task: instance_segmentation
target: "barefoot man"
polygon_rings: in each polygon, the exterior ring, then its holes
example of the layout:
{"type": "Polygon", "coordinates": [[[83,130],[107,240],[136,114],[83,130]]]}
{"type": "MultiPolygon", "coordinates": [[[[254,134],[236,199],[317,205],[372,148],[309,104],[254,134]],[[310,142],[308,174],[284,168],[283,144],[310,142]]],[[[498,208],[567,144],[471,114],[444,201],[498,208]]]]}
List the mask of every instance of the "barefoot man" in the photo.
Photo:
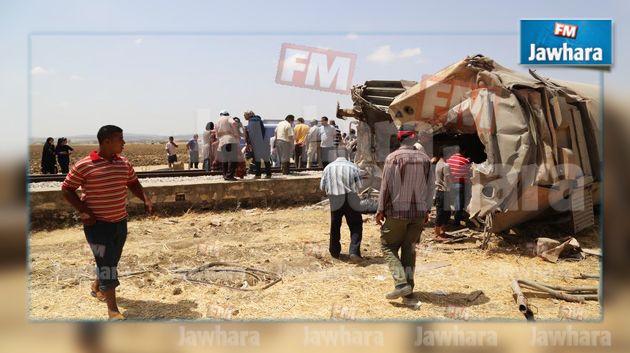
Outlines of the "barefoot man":
{"type": "Polygon", "coordinates": [[[124,320],[125,318],[120,312],[116,302],[115,288],[119,285],[117,267],[127,235],[127,189],[143,201],[148,214],[152,212],[152,203],[145,193],[130,162],[120,154],[124,147],[123,130],[117,126],[107,125],[100,128],[97,134],[99,149],[75,163],[62,185],[63,196],[79,213],[84,226],[84,233],[94,255],[97,267],[97,275],[92,287],[92,295],[107,303],[109,320],[124,320]],[[80,199],[76,192],[79,187],[83,190],[80,199]]]}

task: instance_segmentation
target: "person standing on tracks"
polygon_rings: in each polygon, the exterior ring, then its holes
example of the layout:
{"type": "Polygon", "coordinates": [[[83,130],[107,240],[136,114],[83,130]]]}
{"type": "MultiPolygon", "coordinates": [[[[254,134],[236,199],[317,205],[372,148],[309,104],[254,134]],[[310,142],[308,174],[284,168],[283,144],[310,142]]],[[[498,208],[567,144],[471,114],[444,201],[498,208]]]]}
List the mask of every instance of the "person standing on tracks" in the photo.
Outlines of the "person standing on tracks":
{"type": "Polygon", "coordinates": [[[225,109],[220,112],[220,117],[217,123],[217,133],[219,153],[221,159],[223,171],[223,179],[229,181],[236,181],[235,175],[237,166],[239,161],[238,159],[240,136],[238,124],[225,109]]]}
{"type": "Polygon", "coordinates": [[[342,223],[342,218],[345,217],[350,231],[351,240],[349,248],[349,258],[350,262],[360,262],[362,258],[360,248],[362,237],[363,223],[360,211],[361,207],[360,203],[360,199],[358,195],[361,184],[360,172],[357,166],[346,159],[346,149],[338,151],[338,158],[324,168],[320,184],[320,189],[325,192],[329,199],[331,219],[330,230],[329,251],[332,257],[336,258],[340,258],[341,246],[340,241],[341,235],[340,230],[342,223]]]}
{"type": "Polygon", "coordinates": [[[215,144],[217,140],[216,133],[214,129],[214,122],[207,122],[205,130],[202,136],[203,148],[203,169],[206,171],[210,171],[213,167],[215,161],[216,155],[216,148],[215,144]]]}
{"type": "Polygon", "coordinates": [[[253,155],[253,161],[255,173],[255,179],[260,179],[262,174],[262,167],[261,162],[264,163],[265,173],[265,178],[269,179],[272,175],[271,168],[271,156],[270,145],[266,140],[266,129],[261,117],[255,114],[251,110],[244,113],[244,119],[248,122],[245,133],[246,136],[247,148],[253,155]]]}
{"type": "Polygon", "coordinates": [[[295,143],[294,156],[296,168],[301,168],[305,167],[306,163],[305,157],[306,155],[306,143],[307,137],[309,130],[309,126],[306,125],[303,118],[297,118],[297,123],[294,128],[295,139],[295,143]]]}
{"type": "Polygon", "coordinates": [[[71,146],[68,145],[68,138],[63,137],[58,139],[58,143],[56,147],[55,151],[57,155],[57,160],[62,174],[67,174],[69,171],[70,160],[70,156],[74,150],[71,146]]]}
{"type": "Polygon", "coordinates": [[[315,163],[319,163],[317,164],[321,166],[321,162],[317,162],[318,157],[318,152],[320,145],[320,140],[319,127],[316,119],[310,122],[310,127],[307,136],[307,168],[312,168],[315,163]]]}
{"type": "Polygon", "coordinates": [[[194,134],[192,138],[188,141],[186,146],[189,153],[189,169],[193,168],[198,169],[199,161],[199,153],[198,134],[194,134]]]}
{"type": "Polygon", "coordinates": [[[170,136],[168,141],[165,146],[165,149],[167,153],[167,156],[168,168],[173,168],[174,163],[178,162],[177,161],[177,154],[176,148],[177,150],[178,146],[175,142],[173,136],[170,136]]]}
{"type": "Polygon", "coordinates": [[[319,159],[320,159],[322,168],[324,168],[332,161],[336,159],[335,143],[335,139],[337,134],[336,128],[330,125],[326,116],[323,116],[320,120],[321,127],[319,127],[320,143],[320,154],[319,159]]]}
{"type": "Polygon", "coordinates": [[[414,284],[414,276],[416,257],[416,244],[419,242],[423,226],[426,221],[430,204],[427,182],[430,168],[430,160],[425,153],[414,148],[416,131],[398,131],[398,139],[401,144],[399,149],[389,154],[385,161],[380,189],[376,221],[381,227],[381,247],[394,281],[395,287],[393,291],[387,294],[386,298],[391,300],[403,297],[403,302],[411,304],[414,300],[412,295],[414,284]]]}
{"type": "Polygon", "coordinates": [[[147,213],[152,213],[152,203],[142,187],[130,162],[120,154],[124,148],[123,130],[117,126],[107,125],[100,128],[97,134],[100,148],[75,163],[62,184],[63,197],[79,212],[79,216],[84,225],[85,236],[95,258],[97,269],[97,277],[91,287],[93,296],[107,303],[109,320],[125,320],[117,305],[115,289],[119,285],[117,268],[127,236],[127,198],[128,190],[143,201],[147,213]],[[78,188],[82,188],[82,197],[78,196],[76,192],[78,188]]]}
{"type": "Polygon", "coordinates": [[[282,172],[283,175],[288,175],[290,172],[290,160],[294,147],[295,138],[294,131],[292,126],[295,119],[296,118],[290,114],[286,116],[285,120],[278,124],[275,131],[275,142],[282,172]]]}
{"type": "Polygon", "coordinates": [[[41,169],[41,174],[57,174],[57,165],[56,160],[54,140],[52,137],[48,137],[44,145],[42,150],[41,169]]]}

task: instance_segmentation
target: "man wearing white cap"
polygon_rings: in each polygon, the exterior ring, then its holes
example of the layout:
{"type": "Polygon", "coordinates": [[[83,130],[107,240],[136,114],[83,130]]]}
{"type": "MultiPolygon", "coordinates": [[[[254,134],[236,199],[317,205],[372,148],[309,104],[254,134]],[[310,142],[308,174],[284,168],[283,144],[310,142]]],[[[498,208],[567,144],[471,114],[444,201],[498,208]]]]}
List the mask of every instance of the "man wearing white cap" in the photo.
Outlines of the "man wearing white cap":
{"type": "Polygon", "coordinates": [[[218,147],[222,163],[224,179],[230,181],[236,181],[235,174],[238,161],[238,152],[240,136],[237,122],[232,118],[226,110],[222,110],[220,113],[220,117],[217,123],[217,137],[219,141],[218,147]]]}

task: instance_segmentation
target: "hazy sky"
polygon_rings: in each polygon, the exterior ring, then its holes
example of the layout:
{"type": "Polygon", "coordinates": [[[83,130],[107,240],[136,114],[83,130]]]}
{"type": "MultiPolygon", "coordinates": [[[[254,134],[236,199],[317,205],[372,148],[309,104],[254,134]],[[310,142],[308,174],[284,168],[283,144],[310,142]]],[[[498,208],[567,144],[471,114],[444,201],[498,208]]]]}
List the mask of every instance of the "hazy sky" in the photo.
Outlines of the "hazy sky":
{"type": "MultiPolygon", "coordinates": [[[[528,68],[518,66],[519,46],[518,28],[520,18],[612,18],[615,22],[615,67],[606,76],[606,86],[628,87],[622,77],[630,77],[630,72],[620,59],[627,50],[622,39],[626,38],[628,7],[623,2],[539,1],[508,3],[501,1],[459,2],[383,2],[297,1],[231,2],[191,1],[0,1],[0,43],[3,47],[0,63],[0,115],[9,125],[11,137],[19,149],[32,136],[94,134],[100,125],[108,123],[120,125],[126,132],[153,134],[186,134],[201,130],[207,120],[215,119],[222,108],[239,115],[248,108],[267,118],[279,119],[290,113],[307,117],[334,116],[337,101],[347,108],[351,103],[349,96],[279,85],[274,82],[282,42],[327,48],[357,54],[353,83],[360,83],[369,79],[400,79],[417,80],[469,55],[480,53],[491,57],[503,65],[524,71],[528,68]],[[29,74],[31,78],[30,131],[28,120],[29,74]]],[[[537,70],[545,76],[598,84],[598,73],[583,69],[553,69],[541,67],[537,70]]]]}

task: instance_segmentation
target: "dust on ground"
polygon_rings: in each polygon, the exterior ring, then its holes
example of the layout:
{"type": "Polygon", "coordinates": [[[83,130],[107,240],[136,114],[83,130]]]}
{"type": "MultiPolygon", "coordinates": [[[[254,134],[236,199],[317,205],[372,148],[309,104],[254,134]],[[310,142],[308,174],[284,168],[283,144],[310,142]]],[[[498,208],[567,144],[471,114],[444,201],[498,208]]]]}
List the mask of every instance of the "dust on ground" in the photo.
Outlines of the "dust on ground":
{"type": "MultiPolygon", "coordinates": [[[[560,261],[554,264],[531,255],[522,236],[491,239],[489,250],[481,250],[474,243],[440,244],[433,242],[433,228],[425,228],[418,249],[414,294],[422,303],[419,308],[402,306],[400,300],[389,301],[383,296],[393,289],[393,282],[381,253],[378,227],[370,216],[365,215],[362,247],[363,263],[355,264],[331,258],[327,253],[330,214],[320,205],[272,210],[257,209],[215,213],[188,213],[180,217],[164,218],[152,217],[128,222],[129,233],[119,268],[121,285],[118,289],[119,304],[129,319],[142,320],[200,319],[265,320],[309,319],[404,320],[460,319],[477,320],[495,319],[523,321],[524,317],[518,311],[509,285],[513,278],[527,279],[551,285],[599,287],[598,279],[575,279],[580,273],[600,275],[600,258],[589,256],[578,262],[560,261]],[[283,279],[267,289],[247,291],[188,281],[178,270],[195,268],[204,264],[219,261],[278,273],[283,279]]],[[[39,320],[105,320],[107,307],[89,295],[93,258],[80,227],[31,233],[30,319],[39,320]]],[[[537,319],[559,320],[562,312],[578,313],[581,320],[600,319],[600,304],[595,301],[569,303],[525,291],[537,319]]],[[[584,247],[599,248],[597,228],[576,237],[584,247]]],[[[347,252],[350,234],[344,223],[342,230],[342,251],[347,252]]],[[[246,280],[239,288],[248,290],[246,280]]]]}

